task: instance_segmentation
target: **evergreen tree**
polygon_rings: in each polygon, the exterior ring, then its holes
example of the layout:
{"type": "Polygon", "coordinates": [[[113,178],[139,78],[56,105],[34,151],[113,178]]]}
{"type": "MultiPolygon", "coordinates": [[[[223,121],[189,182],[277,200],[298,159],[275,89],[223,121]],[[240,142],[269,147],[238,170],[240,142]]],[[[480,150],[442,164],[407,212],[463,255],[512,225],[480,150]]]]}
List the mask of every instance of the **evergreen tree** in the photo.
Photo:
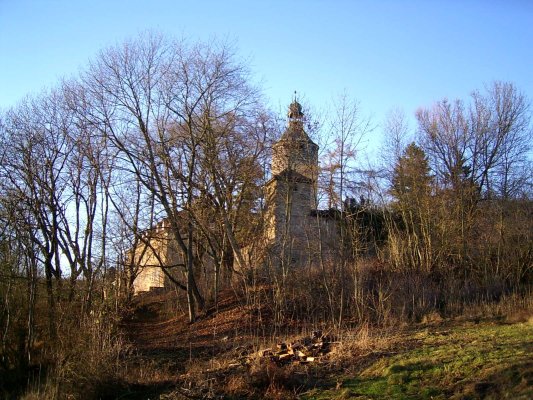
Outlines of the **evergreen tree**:
{"type": "Polygon", "coordinates": [[[433,178],[430,174],[430,170],[427,158],[423,150],[414,143],[410,143],[405,150],[402,156],[398,159],[393,172],[391,193],[395,199],[394,208],[400,217],[401,225],[396,233],[391,237],[392,255],[398,266],[403,267],[410,266],[417,269],[422,268],[429,270],[433,262],[431,231],[432,233],[430,207],[433,178]]]}
{"type": "Polygon", "coordinates": [[[427,199],[431,192],[432,177],[431,176],[427,158],[423,150],[414,143],[410,143],[404,152],[403,156],[400,157],[394,169],[392,181],[391,193],[397,201],[397,206],[401,209],[419,208],[421,202],[427,199]]]}

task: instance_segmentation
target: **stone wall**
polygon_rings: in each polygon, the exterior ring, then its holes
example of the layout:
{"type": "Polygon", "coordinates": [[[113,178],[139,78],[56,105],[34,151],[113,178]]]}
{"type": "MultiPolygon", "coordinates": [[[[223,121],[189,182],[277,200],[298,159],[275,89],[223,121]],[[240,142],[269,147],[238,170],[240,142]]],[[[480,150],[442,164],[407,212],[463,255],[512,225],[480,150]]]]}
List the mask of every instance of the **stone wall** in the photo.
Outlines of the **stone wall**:
{"type": "Polygon", "coordinates": [[[154,288],[163,288],[167,284],[165,275],[160,266],[168,265],[171,248],[170,229],[164,224],[158,224],[156,227],[143,234],[134,252],[135,263],[138,267],[138,274],[134,282],[134,294],[149,291],[154,288]]]}

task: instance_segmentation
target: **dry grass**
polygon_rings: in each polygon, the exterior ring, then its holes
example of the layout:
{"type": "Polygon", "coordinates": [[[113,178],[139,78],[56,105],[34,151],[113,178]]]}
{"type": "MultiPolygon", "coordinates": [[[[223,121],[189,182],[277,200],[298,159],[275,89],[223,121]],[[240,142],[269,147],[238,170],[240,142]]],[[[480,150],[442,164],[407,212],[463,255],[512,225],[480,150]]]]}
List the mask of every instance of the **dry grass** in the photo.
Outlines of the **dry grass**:
{"type": "MultiPolygon", "coordinates": [[[[516,296],[503,297],[499,304],[479,303],[463,308],[464,314],[452,319],[444,318],[438,311],[430,311],[422,315],[420,324],[409,324],[396,321],[378,326],[365,321],[352,329],[333,330],[328,332],[338,337],[338,341],[326,358],[319,363],[305,366],[294,364],[282,366],[258,356],[260,349],[271,347],[280,342],[288,343],[311,333],[316,327],[303,324],[292,326],[293,334],[281,336],[277,335],[253,336],[260,330],[245,325],[254,322],[249,310],[226,298],[226,306],[218,314],[206,316],[193,325],[185,324],[185,317],[174,317],[164,320],[147,320],[135,325],[139,349],[154,350],[160,345],[169,352],[167,357],[174,356],[180,359],[180,372],[175,375],[174,391],[166,391],[179,396],[185,395],[192,396],[222,395],[237,398],[259,398],[284,399],[297,398],[313,389],[328,390],[340,386],[334,396],[349,396],[350,390],[343,390],[342,374],[356,374],[370,367],[379,360],[392,358],[415,351],[422,345],[430,331],[448,329],[477,321],[484,315],[501,322],[508,322],[528,320],[528,310],[532,301],[516,296]],[[247,363],[243,363],[243,353],[255,353],[256,357],[249,357],[247,363]],[[148,340],[153,333],[153,341],[148,340]]],[[[152,367],[151,378],[143,377],[154,384],[168,381],[169,376],[164,374],[156,362],[152,367]]]]}
{"type": "MultiPolygon", "coordinates": [[[[87,321],[82,330],[63,329],[62,351],[57,357],[52,379],[34,385],[26,394],[25,399],[65,398],[78,399],[116,398],[125,395],[135,398],[152,398],[171,399],[216,397],[289,399],[302,397],[303,393],[326,393],[337,398],[350,397],[353,390],[345,387],[348,379],[377,365],[382,360],[393,360],[391,366],[404,354],[413,354],[424,345],[434,332],[452,331],[462,326],[471,326],[491,320],[499,323],[531,326],[533,305],[532,299],[511,295],[501,298],[499,303],[479,303],[462,308],[463,314],[453,318],[443,318],[439,312],[431,311],[423,315],[419,324],[391,322],[377,325],[367,321],[350,328],[328,330],[326,324],[318,326],[303,322],[298,325],[295,320],[286,328],[287,335],[276,334],[253,323],[268,325],[267,312],[259,322],[256,313],[238,303],[232,293],[225,293],[219,312],[206,315],[192,325],[188,324],[186,316],[178,312],[172,314],[168,308],[168,298],[160,294],[139,299],[135,309],[121,324],[123,336],[110,325],[102,325],[99,318],[87,321]],[[318,362],[305,365],[295,364],[281,365],[259,356],[259,350],[284,342],[290,343],[310,334],[318,328],[335,337],[336,342],[331,351],[318,362]]],[[[388,384],[401,385],[405,371],[400,369],[387,377],[388,384]]],[[[446,344],[448,336],[441,335],[442,345],[446,344]]],[[[466,386],[461,389],[464,393],[469,392],[466,386]]]]}

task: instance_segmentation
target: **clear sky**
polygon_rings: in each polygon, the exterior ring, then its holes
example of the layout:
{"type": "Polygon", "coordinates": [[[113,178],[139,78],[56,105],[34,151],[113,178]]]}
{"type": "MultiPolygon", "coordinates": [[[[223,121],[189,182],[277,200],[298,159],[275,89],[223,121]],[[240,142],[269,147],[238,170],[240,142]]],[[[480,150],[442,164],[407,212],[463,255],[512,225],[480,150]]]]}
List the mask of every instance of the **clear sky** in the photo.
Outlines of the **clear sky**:
{"type": "Polygon", "coordinates": [[[359,101],[364,111],[373,116],[374,123],[380,125],[390,109],[400,107],[410,117],[419,106],[427,106],[442,98],[466,98],[473,89],[483,89],[483,84],[496,80],[512,81],[531,99],[533,95],[533,1],[529,0],[366,1],[316,0],[255,1],[105,0],[0,0],[0,110],[13,105],[26,94],[54,85],[61,77],[74,75],[100,49],[118,43],[145,30],[154,30],[177,37],[185,36],[192,41],[216,37],[234,42],[241,57],[248,60],[257,78],[263,80],[266,95],[274,108],[285,107],[291,100],[293,91],[297,90],[313,108],[321,109],[332,97],[344,91],[359,101]]]}

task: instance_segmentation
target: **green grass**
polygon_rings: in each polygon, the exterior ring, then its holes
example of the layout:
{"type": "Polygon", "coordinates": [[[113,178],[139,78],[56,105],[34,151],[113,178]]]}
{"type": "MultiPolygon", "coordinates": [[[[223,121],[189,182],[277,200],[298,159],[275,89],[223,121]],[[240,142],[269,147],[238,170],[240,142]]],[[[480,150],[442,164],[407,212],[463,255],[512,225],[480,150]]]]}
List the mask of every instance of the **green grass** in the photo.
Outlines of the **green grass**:
{"type": "Polygon", "coordinates": [[[493,399],[533,399],[533,325],[524,323],[509,325],[485,324],[454,327],[433,331],[426,330],[415,333],[416,344],[409,349],[393,355],[379,358],[368,367],[355,376],[340,376],[335,379],[340,382],[337,389],[322,391],[317,389],[302,396],[308,399],[474,399],[482,398],[493,399]]]}

